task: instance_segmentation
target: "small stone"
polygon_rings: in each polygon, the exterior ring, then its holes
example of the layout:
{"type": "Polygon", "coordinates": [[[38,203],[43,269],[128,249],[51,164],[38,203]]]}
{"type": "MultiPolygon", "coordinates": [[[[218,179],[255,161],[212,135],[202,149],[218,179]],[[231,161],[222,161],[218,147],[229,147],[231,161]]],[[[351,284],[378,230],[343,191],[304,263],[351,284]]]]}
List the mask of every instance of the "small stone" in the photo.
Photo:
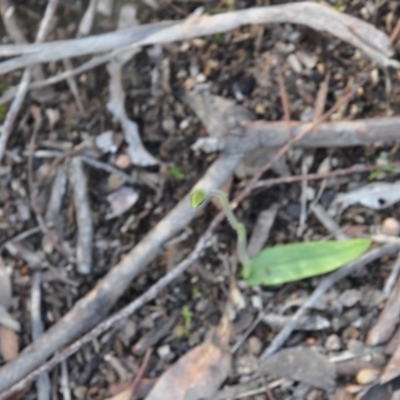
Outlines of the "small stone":
{"type": "Polygon", "coordinates": [[[385,235],[392,236],[399,236],[400,232],[400,224],[398,220],[394,218],[390,217],[384,220],[382,224],[381,233],[385,235]]]}
{"type": "Polygon", "coordinates": [[[264,103],[257,103],[255,107],[255,110],[254,110],[257,115],[264,115],[265,111],[266,111],[266,107],[264,103]]]}
{"type": "Polygon", "coordinates": [[[332,334],[328,336],[325,342],[325,348],[329,351],[336,351],[340,350],[342,346],[341,341],[338,335],[334,334],[332,334]]]}
{"type": "Polygon", "coordinates": [[[162,121],[162,126],[163,130],[169,134],[173,134],[176,133],[176,126],[175,122],[173,118],[167,118],[162,121]]]}
{"type": "Polygon", "coordinates": [[[245,298],[238,287],[235,286],[230,292],[230,297],[233,303],[237,310],[241,310],[245,309],[246,305],[246,300],[245,298]]]}
{"type": "Polygon", "coordinates": [[[179,129],[182,130],[186,130],[189,126],[190,123],[188,119],[185,119],[181,121],[179,125],[179,129]]]}
{"type": "Polygon", "coordinates": [[[112,191],[118,189],[123,186],[123,185],[125,182],[123,178],[118,175],[114,174],[110,174],[107,181],[108,184],[107,185],[109,190],[112,191]]]}
{"type": "Polygon", "coordinates": [[[258,356],[261,352],[262,348],[262,344],[261,340],[257,337],[255,336],[253,336],[249,338],[248,343],[249,349],[252,354],[256,356],[258,356]]]}
{"type": "Polygon", "coordinates": [[[74,395],[77,399],[82,400],[86,398],[88,389],[84,386],[78,386],[73,389],[73,393],[74,395]]]}
{"type": "Polygon", "coordinates": [[[181,51],[179,52],[187,52],[190,48],[190,42],[186,41],[182,43],[179,50],[181,51]]]}
{"type": "Polygon", "coordinates": [[[251,298],[251,303],[253,307],[254,308],[260,310],[263,308],[262,300],[260,296],[256,295],[253,295],[251,298]]]}
{"type": "Polygon", "coordinates": [[[201,313],[206,311],[208,307],[209,308],[211,307],[209,299],[203,298],[199,300],[196,305],[195,308],[196,311],[201,313]]]}
{"type": "Polygon", "coordinates": [[[346,307],[352,307],[356,305],[361,299],[362,298],[362,294],[359,290],[353,289],[347,289],[349,290],[345,290],[339,297],[339,300],[342,305],[346,307]]]}
{"type": "Polygon", "coordinates": [[[346,342],[350,340],[351,339],[356,339],[361,336],[359,330],[351,326],[349,326],[345,328],[342,333],[342,340],[346,342]]]}
{"type": "Polygon", "coordinates": [[[196,79],[196,83],[202,83],[206,82],[207,78],[206,77],[203,73],[201,73],[197,75],[196,79]]]}
{"type": "Polygon", "coordinates": [[[115,164],[118,168],[122,169],[126,169],[130,167],[131,165],[131,160],[128,154],[120,154],[117,158],[115,162],[115,164]]]}
{"type": "Polygon", "coordinates": [[[167,344],[162,346],[157,349],[157,353],[160,358],[164,360],[170,360],[172,357],[173,359],[173,353],[172,353],[169,345],[167,344]]]}
{"type": "Polygon", "coordinates": [[[308,69],[313,69],[317,64],[318,59],[315,53],[304,51],[301,50],[297,52],[297,55],[300,60],[304,66],[308,69]]]}
{"type": "Polygon", "coordinates": [[[353,307],[342,313],[342,317],[343,319],[347,324],[348,325],[353,324],[360,316],[360,308],[358,307],[353,307]]]}
{"type": "Polygon", "coordinates": [[[240,357],[236,360],[235,367],[237,374],[241,376],[246,375],[250,375],[254,373],[258,370],[258,362],[257,358],[253,355],[248,354],[240,357]]]}
{"type": "Polygon", "coordinates": [[[380,375],[380,371],[378,369],[366,368],[367,369],[362,369],[357,373],[356,378],[357,383],[358,383],[362,385],[367,385],[371,384],[375,382],[379,379],[380,375]]]}
{"type": "Polygon", "coordinates": [[[105,153],[109,152],[114,153],[118,150],[118,145],[115,143],[114,138],[114,132],[110,130],[108,131],[102,132],[102,133],[96,136],[95,141],[96,146],[101,152],[105,153]]]}
{"type": "Polygon", "coordinates": [[[293,53],[288,56],[287,61],[289,62],[290,66],[294,72],[299,73],[302,71],[302,66],[298,58],[295,54],[294,55],[293,53]]]}
{"type": "Polygon", "coordinates": [[[350,339],[347,344],[347,347],[350,352],[354,354],[362,354],[364,350],[365,347],[363,342],[359,340],[354,339],[350,339]]]}

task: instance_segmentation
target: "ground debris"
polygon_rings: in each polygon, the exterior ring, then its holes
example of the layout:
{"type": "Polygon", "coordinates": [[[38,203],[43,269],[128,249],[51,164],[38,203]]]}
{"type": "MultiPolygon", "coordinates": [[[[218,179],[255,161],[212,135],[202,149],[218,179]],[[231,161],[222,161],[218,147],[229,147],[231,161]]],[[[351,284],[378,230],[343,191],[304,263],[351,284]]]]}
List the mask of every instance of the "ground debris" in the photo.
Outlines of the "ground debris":
{"type": "Polygon", "coordinates": [[[306,383],[314,387],[323,389],[330,393],[335,387],[336,370],[334,364],[329,361],[326,357],[309,348],[294,348],[282,350],[261,363],[259,370],[261,374],[277,377],[283,377],[291,379],[295,381],[306,383]]]}

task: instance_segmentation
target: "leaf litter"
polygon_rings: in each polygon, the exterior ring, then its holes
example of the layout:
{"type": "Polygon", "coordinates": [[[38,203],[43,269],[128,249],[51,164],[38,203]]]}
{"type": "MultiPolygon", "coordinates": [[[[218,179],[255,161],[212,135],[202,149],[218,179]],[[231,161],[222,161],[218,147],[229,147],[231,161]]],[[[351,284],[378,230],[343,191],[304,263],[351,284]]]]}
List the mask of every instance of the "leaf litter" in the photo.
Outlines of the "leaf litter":
{"type": "MultiPolygon", "coordinates": [[[[93,272],[86,281],[74,275],[73,266],[63,263],[49,252],[46,253],[46,261],[56,265],[62,271],[80,282],[79,289],[72,289],[56,280],[50,280],[50,274],[45,274],[43,306],[46,311],[44,317],[47,326],[52,325],[83,295],[87,292],[87,285],[93,286],[92,277],[103,276],[127,250],[144,235],[142,226],[153,226],[170,207],[174,201],[178,201],[189,188],[189,184],[197,179],[196,168],[204,168],[213,155],[200,157],[211,157],[206,160],[199,161],[199,156],[184,156],[185,150],[200,137],[203,128],[179,102],[174,100],[165,92],[152,103],[137,95],[141,91],[146,91],[148,82],[141,86],[135,80],[135,69],[146,63],[140,59],[134,63],[134,69],[128,62],[125,66],[126,69],[122,75],[124,87],[130,89],[126,91],[126,101],[121,97],[118,101],[126,106],[126,115],[121,117],[113,108],[114,115],[120,124],[104,122],[104,107],[101,111],[88,109],[91,121],[81,120],[68,110],[69,104],[60,104],[60,120],[50,130],[61,128],[59,132],[44,132],[59,141],[65,134],[72,141],[86,135],[88,130],[90,136],[96,137],[101,132],[113,132],[121,127],[124,132],[126,143],[119,142],[113,143],[110,133],[101,145],[104,153],[101,160],[108,162],[112,165],[121,154],[128,155],[129,160],[120,164],[133,179],[148,172],[143,170],[139,174],[135,167],[131,168],[132,163],[141,166],[147,162],[154,168],[157,163],[165,161],[170,165],[178,165],[183,170],[176,174],[176,179],[168,181],[165,191],[156,202],[150,189],[146,188],[141,196],[133,201],[134,196],[131,190],[124,194],[123,190],[127,187],[122,184],[117,191],[122,188],[117,209],[107,202],[110,191],[105,182],[105,174],[92,169],[89,173],[89,197],[96,200],[92,205],[93,220],[96,228],[96,234],[94,238],[94,255],[93,272]],[[160,156],[156,151],[166,139],[172,143],[170,150],[160,156]],[[174,121],[175,128],[163,131],[160,126],[168,126],[159,122],[163,118],[174,121]],[[137,146],[139,134],[146,142],[146,150],[141,153],[142,148],[137,146]],[[126,213],[135,203],[140,216],[126,213]],[[110,207],[112,216],[123,216],[104,223],[110,214],[110,207]],[[124,117],[133,123],[140,121],[133,129],[124,117]],[[126,216],[126,222],[121,220],[126,216]],[[67,128],[63,131],[64,123],[67,128]],[[178,147],[181,140],[182,147],[178,147]],[[84,132],[80,130],[85,126],[84,132]],[[118,232],[124,232],[121,236],[118,232]],[[141,103],[143,99],[143,110],[141,103]]],[[[143,309],[143,314],[130,321],[136,325],[124,339],[123,345],[111,335],[106,335],[100,339],[101,346],[105,346],[115,352],[115,357],[130,368],[136,362],[132,350],[137,343],[148,334],[158,330],[158,318],[172,307],[179,308],[186,307],[193,311],[193,320],[184,337],[180,337],[177,345],[175,334],[167,331],[157,343],[151,346],[169,347],[169,358],[157,357],[149,373],[156,376],[167,374],[168,368],[173,369],[179,362],[170,366],[170,359],[186,360],[182,354],[194,354],[183,365],[182,379],[186,382],[191,380],[184,378],[195,370],[202,371],[203,382],[197,387],[202,388],[209,379],[212,384],[214,393],[223,382],[222,375],[214,382],[196,363],[196,355],[208,365],[213,363],[224,362],[227,351],[223,352],[212,341],[202,347],[201,341],[209,326],[209,320],[214,320],[218,314],[215,310],[221,302],[226,284],[237,277],[230,274],[230,269],[235,270],[228,257],[233,247],[230,236],[221,230],[218,235],[218,239],[214,237],[210,248],[198,267],[204,271],[203,275],[189,270],[187,279],[179,281],[166,296],[159,295],[156,303],[143,309]],[[222,355],[220,360],[216,361],[216,355],[222,355]],[[210,354],[210,359],[206,358],[205,354],[210,354]]],[[[184,46],[176,43],[161,48],[162,55],[170,64],[171,71],[178,71],[177,76],[171,73],[168,84],[172,90],[182,87],[183,80],[191,78],[191,72],[186,65],[190,55],[190,70],[198,68],[200,73],[193,77],[194,82],[202,73],[206,78],[206,84],[212,86],[212,93],[217,93],[221,100],[229,100],[227,111],[218,113],[224,116],[221,123],[225,123],[224,118],[235,123],[231,126],[239,134],[243,133],[240,128],[243,121],[239,110],[250,110],[252,115],[257,115],[270,120],[277,120],[280,116],[278,91],[276,87],[269,88],[267,94],[262,92],[262,85],[247,93],[240,77],[246,75],[251,68],[254,61],[246,50],[248,43],[254,39],[252,31],[247,32],[244,28],[244,32],[233,31],[231,37],[235,41],[231,43],[229,36],[221,35],[222,54],[215,54],[215,46],[208,48],[207,40],[188,42],[188,50],[183,51],[184,46]],[[208,63],[207,56],[213,61],[218,60],[221,71],[215,70],[213,75],[201,70],[208,63]],[[231,50],[238,63],[225,63],[225,57],[231,50]],[[233,112],[228,109],[233,105],[237,105],[233,112]],[[231,84],[235,83],[235,90],[230,91],[231,84]],[[200,52],[205,52],[205,56],[198,57],[200,52]],[[235,118],[229,119],[232,113],[235,118]],[[227,44],[234,47],[228,49],[227,44]],[[234,43],[239,43],[235,49],[234,43]]],[[[303,31],[292,27],[286,27],[280,31],[282,40],[280,44],[286,55],[295,54],[301,63],[302,72],[297,74],[290,68],[290,61],[284,57],[284,72],[288,74],[288,90],[291,97],[291,110],[295,119],[307,108],[315,93],[312,78],[309,87],[299,89],[301,85],[292,85],[291,82],[306,81],[302,75],[323,77],[323,68],[328,68],[329,63],[341,62],[347,48],[337,44],[332,38],[320,37],[324,44],[334,44],[328,65],[324,57],[320,57],[319,50],[301,48],[303,44],[296,39],[296,35],[304,40],[303,31]],[[307,54],[312,56],[307,58],[307,54]]],[[[379,305],[360,304],[359,300],[357,303],[345,302],[338,313],[336,302],[329,303],[324,309],[315,310],[316,313],[322,313],[330,320],[330,324],[313,324],[310,319],[303,319],[293,338],[295,344],[305,340],[310,346],[323,344],[326,334],[334,332],[346,347],[349,339],[362,341],[366,327],[377,312],[379,305]]],[[[296,188],[286,186],[282,189],[278,188],[272,193],[257,195],[247,203],[242,203],[241,217],[250,228],[260,210],[267,209],[272,204],[277,204],[273,227],[268,233],[265,225],[263,232],[255,234],[261,242],[265,242],[265,238],[269,233],[268,244],[275,245],[298,241],[295,231],[298,218],[295,207],[299,194],[296,188]]],[[[238,278],[237,286],[245,302],[240,301],[236,303],[238,320],[233,323],[242,329],[250,328],[255,315],[265,307],[269,311],[277,311],[279,303],[289,298],[300,300],[307,295],[313,286],[318,282],[318,278],[313,279],[279,289],[261,290],[257,287],[250,288],[238,278]]],[[[115,382],[115,374],[102,362],[92,368],[91,376],[89,365],[93,354],[85,350],[76,359],[72,357],[69,363],[70,377],[74,387],[82,380],[75,393],[78,398],[104,398],[104,388],[111,382],[115,382]],[[86,372],[89,378],[83,379],[86,372]],[[87,371],[82,364],[87,364],[87,371]],[[94,375],[94,379],[89,379],[94,375]]],[[[1,198],[24,198],[23,187],[23,179],[19,180],[20,166],[16,160],[24,150],[17,145],[10,153],[7,161],[13,171],[11,197],[7,188],[0,193],[1,198]]],[[[25,263],[26,257],[6,252],[7,262],[12,268],[13,283],[20,294],[29,286],[29,272],[27,276],[25,263]]],[[[148,283],[161,277],[165,267],[163,260],[157,260],[155,268],[150,268],[134,282],[127,297],[143,291],[148,283]]],[[[6,202],[5,213],[10,213],[11,217],[9,221],[0,221],[4,230],[12,235],[20,233],[20,230],[28,226],[27,213],[15,214],[6,202]]],[[[335,98],[347,84],[343,74],[356,75],[356,67],[361,69],[365,66],[355,54],[354,64],[344,71],[335,63],[333,68],[337,73],[334,83],[335,98]]],[[[340,290],[345,291],[357,285],[379,285],[388,272],[383,268],[379,272],[371,269],[373,276],[373,282],[369,282],[366,277],[362,278],[356,276],[341,283],[340,290]]],[[[253,342],[258,339],[262,346],[269,342],[276,332],[277,327],[268,327],[262,322],[251,331],[253,342]]],[[[346,206],[343,210],[342,223],[369,225],[370,214],[348,211],[346,206]]],[[[303,239],[311,241],[325,239],[327,232],[312,221],[308,225],[303,239]]],[[[194,226],[189,226],[185,232],[186,237],[182,245],[183,249],[200,231],[204,220],[208,218],[211,211],[207,210],[194,226]]],[[[63,240],[73,243],[74,228],[71,222],[71,207],[66,208],[67,217],[63,220],[65,232],[61,231],[63,240]]],[[[89,72],[79,83],[79,89],[84,100],[87,95],[94,76],[89,72]]],[[[305,371],[292,371],[288,379],[298,382],[305,382],[315,386],[305,375],[305,371]]],[[[351,108],[350,119],[365,112],[365,107],[370,107],[359,98],[357,102],[358,111],[355,106],[351,108]]],[[[362,161],[367,153],[360,155],[350,149],[343,159],[334,151],[340,163],[348,157],[356,162],[359,156],[362,161]]],[[[39,240],[34,236],[27,247],[34,254],[42,254],[39,240]]],[[[247,376],[229,376],[225,368],[220,368],[228,378],[227,384],[231,385],[241,380],[245,381],[247,376]]],[[[292,390],[296,385],[289,380],[278,385],[278,393],[292,390]]],[[[247,355],[249,343],[245,342],[238,351],[238,358],[251,359],[247,355]]],[[[24,310],[23,302],[21,311],[11,307],[11,316],[18,315],[18,320],[23,321],[25,317],[20,315],[24,310]]],[[[333,193],[324,192],[320,202],[326,207],[333,193]]],[[[153,66],[146,65],[139,74],[144,80],[148,79],[148,72],[153,66]]],[[[297,305],[288,308],[281,317],[285,319],[283,323],[290,321],[292,309],[297,305]]],[[[290,168],[285,164],[287,173],[291,168],[298,173],[297,162],[289,157],[290,168]]],[[[356,25],[355,29],[363,38],[368,36],[365,32],[366,27],[356,25]]],[[[328,189],[336,191],[343,181],[328,184],[328,189]]],[[[263,79],[266,85],[273,85],[273,76],[269,74],[263,79]]],[[[379,97],[372,87],[365,97],[379,97]]],[[[213,108],[217,108],[216,103],[210,102],[212,106],[208,108],[209,117],[213,108]]],[[[238,190],[238,182],[234,181],[231,192],[238,190]]],[[[64,201],[70,198],[71,193],[68,187],[64,201]]],[[[381,213],[375,213],[374,217],[380,222],[381,213]]],[[[249,157],[248,171],[254,168],[249,157]]],[[[374,47],[380,49],[387,49],[387,44],[374,47]]],[[[383,111],[378,103],[376,115],[383,111]]],[[[202,120],[207,127],[207,112],[202,120]]],[[[356,177],[357,183],[364,183],[363,179],[356,177]]],[[[377,35],[372,38],[371,42],[379,41],[377,35]]],[[[314,352],[308,354],[311,359],[318,353],[314,352]]],[[[312,378],[314,372],[311,367],[308,372],[312,378]]],[[[236,174],[240,179],[248,173],[236,174]]],[[[101,30],[103,21],[95,28],[101,30]]],[[[152,175],[159,176],[160,174],[151,170],[152,175]]],[[[326,154],[317,154],[317,160],[326,154]]],[[[27,345],[26,338],[22,337],[23,344],[27,345]]],[[[268,35],[273,32],[266,27],[268,35]]],[[[282,364],[290,371],[284,360],[282,364]]],[[[178,8],[174,11],[186,13],[178,8]]],[[[110,29],[106,21],[104,26],[110,29]]],[[[352,18],[348,23],[355,23],[352,18]]],[[[344,184],[349,183],[345,177],[344,184]]],[[[262,245],[257,244],[258,251],[262,245]]],[[[396,213],[393,209],[393,216],[396,217],[396,213]]],[[[269,51],[268,47],[261,51],[269,51]]],[[[337,384],[345,384],[342,380],[337,384]]],[[[209,96],[205,101],[211,101],[209,96]]],[[[378,84],[379,90],[383,89],[378,84]]],[[[41,266],[39,261],[36,266],[41,266]]],[[[156,81],[153,87],[157,87],[156,81]]],[[[346,115],[344,110],[342,116],[346,115]]]]}

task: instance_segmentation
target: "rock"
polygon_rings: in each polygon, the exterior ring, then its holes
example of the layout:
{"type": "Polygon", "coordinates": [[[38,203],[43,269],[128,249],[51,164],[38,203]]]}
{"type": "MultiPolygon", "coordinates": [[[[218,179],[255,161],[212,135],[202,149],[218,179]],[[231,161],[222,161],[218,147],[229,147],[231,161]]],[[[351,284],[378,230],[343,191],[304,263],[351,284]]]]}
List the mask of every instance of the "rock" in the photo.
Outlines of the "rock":
{"type": "Polygon", "coordinates": [[[356,379],[357,383],[361,384],[362,385],[369,385],[375,382],[379,379],[380,375],[380,371],[377,369],[364,368],[366,369],[361,369],[357,374],[356,379]]]}
{"type": "Polygon", "coordinates": [[[399,236],[400,232],[400,223],[397,219],[390,217],[384,220],[382,224],[381,231],[382,234],[390,236],[399,236]]]}
{"type": "Polygon", "coordinates": [[[347,347],[350,352],[354,354],[358,354],[359,355],[363,353],[365,347],[363,342],[359,340],[354,339],[350,339],[347,344],[347,347]]]}
{"type": "Polygon", "coordinates": [[[258,337],[254,336],[253,336],[249,338],[248,343],[249,349],[252,354],[256,356],[258,356],[261,352],[263,346],[261,341],[258,337]]]}
{"type": "Polygon", "coordinates": [[[349,289],[345,291],[339,296],[339,300],[343,306],[348,307],[352,307],[356,305],[362,298],[362,294],[359,290],[353,289],[349,289]]]}
{"type": "Polygon", "coordinates": [[[171,360],[173,357],[173,353],[172,353],[169,345],[168,344],[160,346],[157,350],[157,353],[160,358],[164,360],[171,360]]]}
{"type": "Polygon", "coordinates": [[[130,167],[131,165],[131,160],[128,154],[119,154],[115,162],[115,164],[118,168],[122,169],[126,169],[130,167]]]}
{"type": "Polygon", "coordinates": [[[260,310],[263,308],[263,305],[261,297],[257,295],[253,295],[252,297],[251,295],[251,303],[254,308],[260,310]]]}
{"type": "Polygon", "coordinates": [[[341,349],[342,345],[341,341],[338,335],[334,334],[332,334],[328,336],[325,342],[325,348],[329,351],[337,351],[341,349]]]}
{"type": "Polygon", "coordinates": [[[237,374],[241,376],[246,375],[250,375],[258,371],[258,362],[257,358],[253,355],[248,354],[240,357],[236,360],[235,367],[237,374]]]}

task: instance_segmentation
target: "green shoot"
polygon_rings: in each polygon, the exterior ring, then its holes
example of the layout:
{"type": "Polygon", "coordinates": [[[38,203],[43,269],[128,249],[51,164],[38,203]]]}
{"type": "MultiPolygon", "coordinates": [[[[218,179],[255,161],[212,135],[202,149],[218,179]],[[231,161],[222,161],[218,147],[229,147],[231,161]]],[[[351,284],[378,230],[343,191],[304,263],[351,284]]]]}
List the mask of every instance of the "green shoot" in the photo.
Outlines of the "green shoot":
{"type": "Polygon", "coordinates": [[[191,203],[193,208],[197,208],[205,201],[207,196],[213,197],[217,198],[220,202],[224,211],[228,221],[237,234],[237,252],[239,260],[245,268],[248,265],[250,260],[247,254],[247,235],[246,230],[244,224],[240,223],[237,219],[230,205],[227,195],[223,191],[217,190],[211,190],[207,191],[203,189],[195,189],[191,195],[191,203]]]}

